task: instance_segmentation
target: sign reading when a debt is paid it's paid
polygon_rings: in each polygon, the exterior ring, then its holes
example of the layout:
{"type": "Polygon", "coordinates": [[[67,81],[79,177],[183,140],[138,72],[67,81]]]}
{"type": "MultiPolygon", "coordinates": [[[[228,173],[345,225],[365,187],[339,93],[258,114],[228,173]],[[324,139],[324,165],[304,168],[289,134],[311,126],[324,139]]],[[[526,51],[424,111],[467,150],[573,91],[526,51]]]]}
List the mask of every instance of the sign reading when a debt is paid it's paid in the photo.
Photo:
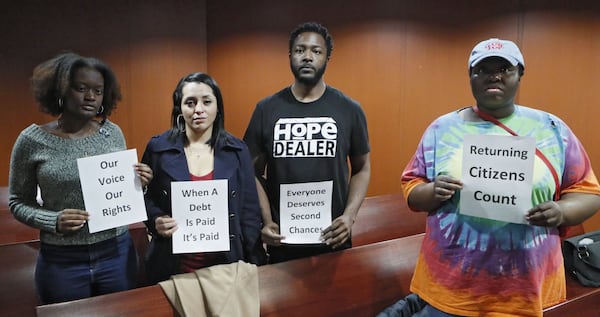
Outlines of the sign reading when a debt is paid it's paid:
{"type": "Polygon", "coordinates": [[[172,215],[179,227],[172,236],[174,254],[203,252],[226,251],[230,250],[228,198],[228,182],[225,178],[218,180],[192,181],[171,182],[171,193],[172,215]]]}
{"type": "Polygon", "coordinates": [[[526,212],[532,207],[531,199],[533,171],[535,156],[535,139],[530,137],[487,135],[470,135],[464,137],[462,169],[463,188],[460,195],[460,213],[467,215],[513,223],[527,223],[525,219],[526,212]]]}

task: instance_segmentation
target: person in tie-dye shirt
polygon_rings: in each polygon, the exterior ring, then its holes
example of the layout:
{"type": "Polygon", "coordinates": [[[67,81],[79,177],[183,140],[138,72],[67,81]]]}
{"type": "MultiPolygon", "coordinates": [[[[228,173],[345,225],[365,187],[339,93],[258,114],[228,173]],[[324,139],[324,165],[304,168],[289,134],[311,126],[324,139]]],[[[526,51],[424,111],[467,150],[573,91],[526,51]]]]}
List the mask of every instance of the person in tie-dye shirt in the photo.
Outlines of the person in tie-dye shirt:
{"type": "Polygon", "coordinates": [[[468,62],[472,92],[476,102],[476,107],[466,107],[439,117],[426,130],[415,153],[402,174],[402,189],[411,210],[428,212],[426,231],[410,289],[426,302],[424,307],[416,316],[542,316],[543,308],[559,303],[566,298],[566,285],[559,228],[579,224],[594,214],[600,207],[600,187],[584,148],[572,131],[561,119],[550,113],[514,104],[514,99],[524,72],[524,61],[519,48],[511,41],[490,39],[475,45],[468,62]],[[549,166],[536,154],[534,162],[531,201],[533,206],[525,215],[525,224],[511,223],[461,214],[459,201],[461,189],[462,148],[465,135],[511,135],[506,130],[491,121],[489,115],[521,136],[534,137],[538,151],[542,152],[556,172],[560,186],[560,200],[553,200],[557,186],[549,166]]]}

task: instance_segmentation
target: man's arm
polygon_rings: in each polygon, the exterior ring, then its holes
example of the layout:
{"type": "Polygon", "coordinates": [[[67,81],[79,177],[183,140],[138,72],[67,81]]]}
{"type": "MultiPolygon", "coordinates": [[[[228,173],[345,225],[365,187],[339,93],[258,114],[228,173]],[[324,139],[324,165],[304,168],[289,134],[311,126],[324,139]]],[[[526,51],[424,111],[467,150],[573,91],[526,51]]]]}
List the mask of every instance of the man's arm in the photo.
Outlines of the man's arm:
{"type": "Polygon", "coordinates": [[[270,203],[264,184],[264,177],[267,166],[266,154],[262,146],[264,142],[261,130],[264,126],[262,119],[262,109],[258,103],[253,113],[243,138],[249,149],[253,161],[255,176],[255,180],[261,213],[263,221],[263,227],[261,230],[261,237],[263,242],[269,245],[280,245],[283,237],[279,235],[279,227],[272,219],[270,203]]]}
{"type": "Polygon", "coordinates": [[[262,238],[263,242],[269,245],[277,246],[281,245],[281,241],[284,237],[279,234],[279,226],[272,219],[270,204],[268,197],[260,179],[256,175],[256,183],[260,207],[263,220],[263,227],[261,231],[262,238]]]}
{"type": "Polygon", "coordinates": [[[350,157],[351,169],[351,173],[352,173],[349,184],[349,188],[348,199],[346,203],[346,207],[343,214],[349,216],[353,224],[356,218],[359,209],[366,195],[370,179],[370,157],[368,152],[367,154],[350,157]]]}
{"type": "Polygon", "coordinates": [[[350,238],[352,225],[354,224],[358,211],[366,195],[370,179],[370,157],[368,152],[367,154],[352,156],[350,157],[351,173],[351,177],[349,183],[349,188],[348,197],[343,215],[333,220],[332,225],[325,229],[322,234],[323,241],[334,248],[341,246],[344,242],[350,238]]]}
{"type": "Polygon", "coordinates": [[[271,211],[270,202],[263,183],[265,182],[263,175],[266,169],[266,161],[262,155],[259,155],[254,158],[255,180],[261,213],[263,221],[263,227],[261,231],[261,237],[263,242],[269,245],[277,246],[281,245],[281,241],[284,237],[279,234],[280,233],[278,224],[273,221],[271,211]]]}

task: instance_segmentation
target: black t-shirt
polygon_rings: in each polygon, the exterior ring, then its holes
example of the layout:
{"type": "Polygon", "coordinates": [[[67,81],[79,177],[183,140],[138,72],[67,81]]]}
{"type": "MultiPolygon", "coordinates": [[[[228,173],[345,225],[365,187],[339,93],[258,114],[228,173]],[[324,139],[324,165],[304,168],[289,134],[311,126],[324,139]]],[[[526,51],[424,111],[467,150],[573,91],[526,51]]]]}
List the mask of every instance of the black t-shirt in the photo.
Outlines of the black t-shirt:
{"type": "Polygon", "coordinates": [[[366,118],[359,104],[335,88],[327,86],[325,92],[318,100],[308,103],[302,103],[296,100],[288,87],[262,100],[258,103],[250,121],[244,137],[253,158],[263,154],[266,160],[266,189],[270,202],[273,221],[279,224],[280,185],[324,181],[333,181],[332,212],[332,220],[343,214],[348,196],[349,170],[348,156],[363,155],[370,152],[366,118]]]}

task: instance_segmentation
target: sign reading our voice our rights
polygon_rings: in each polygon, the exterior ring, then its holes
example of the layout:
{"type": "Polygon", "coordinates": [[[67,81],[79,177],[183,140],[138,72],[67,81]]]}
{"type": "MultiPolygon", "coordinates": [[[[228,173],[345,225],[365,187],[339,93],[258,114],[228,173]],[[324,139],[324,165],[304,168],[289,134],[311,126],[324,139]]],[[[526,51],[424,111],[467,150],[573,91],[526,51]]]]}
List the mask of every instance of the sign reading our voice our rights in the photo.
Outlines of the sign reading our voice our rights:
{"type": "Polygon", "coordinates": [[[138,162],[136,149],[117,152],[77,159],[77,163],[85,206],[90,215],[88,225],[90,233],[96,232],[147,220],[144,198],[140,180],[133,166],[138,162]]]}

